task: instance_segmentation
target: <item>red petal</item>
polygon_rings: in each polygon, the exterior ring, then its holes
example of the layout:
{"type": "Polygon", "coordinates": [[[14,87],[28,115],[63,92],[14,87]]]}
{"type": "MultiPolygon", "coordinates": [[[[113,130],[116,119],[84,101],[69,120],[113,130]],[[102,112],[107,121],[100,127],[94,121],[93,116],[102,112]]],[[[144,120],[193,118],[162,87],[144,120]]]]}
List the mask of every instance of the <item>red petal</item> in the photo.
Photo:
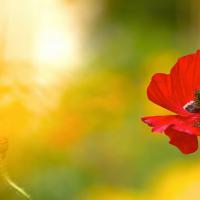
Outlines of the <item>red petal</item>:
{"type": "MultiPolygon", "coordinates": [[[[183,109],[183,107],[185,104],[183,106],[179,104],[179,100],[173,98],[173,94],[174,94],[172,89],[171,76],[166,74],[158,73],[153,76],[151,81],[148,87],[147,92],[148,98],[155,103],[169,110],[180,114],[187,115],[188,112],[183,109]]],[[[180,98],[182,98],[181,96],[180,98]]]]}
{"type": "Polygon", "coordinates": [[[153,116],[149,117],[144,117],[143,116],[142,121],[147,124],[151,127],[153,127],[152,130],[154,132],[162,132],[166,130],[170,125],[173,125],[174,116],[153,116]]]}
{"type": "Polygon", "coordinates": [[[172,69],[169,75],[165,74],[157,74],[153,76],[150,84],[147,91],[148,96],[150,100],[159,105],[167,109],[179,114],[184,115],[189,115],[192,113],[189,113],[183,109],[184,105],[193,100],[194,100],[194,94],[195,90],[200,89],[200,51],[195,52],[197,53],[180,58],[177,63],[172,69]]]}
{"type": "Polygon", "coordinates": [[[195,125],[198,123],[199,119],[190,117],[185,117],[177,115],[169,115],[167,116],[157,116],[143,117],[142,120],[144,122],[150,126],[150,127],[154,127],[152,129],[153,132],[163,132],[170,127],[180,132],[184,132],[191,135],[199,136],[200,134],[200,128],[196,127],[195,125]]]}
{"type": "Polygon", "coordinates": [[[188,55],[183,57],[179,59],[175,66],[172,69],[170,73],[172,82],[172,86],[174,94],[173,95],[173,99],[177,102],[179,102],[179,105],[182,106],[186,104],[188,102],[194,99],[194,93],[196,89],[199,89],[200,83],[200,51],[198,51],[194,54],[188,55]]]}
{"type": "Polygon", "coordinates": [[[177,131],[171,128],[170,128],[165,131],[165,132],[168,137],[169,135],[170,141],[169,143],[179,148],[180,151],[185,154],[189,154],[195,152],[198,148],[198,143],[197,136],[187,134],[187,133],[177,131]]]}

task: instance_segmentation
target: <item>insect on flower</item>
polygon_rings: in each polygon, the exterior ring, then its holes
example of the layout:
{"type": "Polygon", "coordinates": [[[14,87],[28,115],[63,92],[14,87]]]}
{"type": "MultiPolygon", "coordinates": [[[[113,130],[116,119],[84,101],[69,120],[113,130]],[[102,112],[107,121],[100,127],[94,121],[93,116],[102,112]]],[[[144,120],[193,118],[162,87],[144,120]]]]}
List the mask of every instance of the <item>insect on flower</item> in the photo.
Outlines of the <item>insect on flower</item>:
{"type": "Polygon", "coordinates": [[[156,104],[176,114],[175,115],[157,116],[142,117],[142,120],[151,127],[153,132],[158,132],[163,133],[169,137],[170,141],[169,143],[179,148],[180,151],[185,154],[189,154],[195,152],[198,148],[198,142],[197,137],[200,136],[200,49],[194,54],[188,55],[180,58],[177,62],[173,68],[171,69],[170,74],[158,73],[153,76],[149,85],[147,89],[147,95],[150,100],[156,104]]]}

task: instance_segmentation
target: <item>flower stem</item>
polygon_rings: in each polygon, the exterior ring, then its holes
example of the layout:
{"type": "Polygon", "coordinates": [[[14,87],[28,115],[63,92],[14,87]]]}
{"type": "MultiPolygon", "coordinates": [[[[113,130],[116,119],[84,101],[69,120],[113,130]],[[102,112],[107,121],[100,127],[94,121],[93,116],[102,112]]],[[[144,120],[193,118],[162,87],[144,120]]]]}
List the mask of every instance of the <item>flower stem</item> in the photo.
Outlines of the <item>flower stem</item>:
{"type": "Polygon", "coordinates": [[[5,165],[5,161],[6,160],[2,159],[0,161],[0,172],[3,179],[9,186],[25,198],[25,199],[30,200],[31,200],[31,198],[29,194],[28,194],[21,188],[17,185],[16,184],[16,183],[11,180],[7,172],[5,165]]]}

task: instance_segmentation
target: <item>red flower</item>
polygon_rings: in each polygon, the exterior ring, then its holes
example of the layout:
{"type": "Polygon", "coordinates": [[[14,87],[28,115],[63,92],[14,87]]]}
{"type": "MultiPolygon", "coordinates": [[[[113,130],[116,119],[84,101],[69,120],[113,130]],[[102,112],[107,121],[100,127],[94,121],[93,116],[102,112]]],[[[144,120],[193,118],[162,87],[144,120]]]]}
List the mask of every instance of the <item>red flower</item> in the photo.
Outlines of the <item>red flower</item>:
{"type": "Polygon", "coordinates": [[[166,134],[170,139],[170,144],[174,145],[180,149],[180,151],[186,154],[192,153],[196,151],[198,147],[198,143],[197,136],[200,136],[200,50],[193,54],[181,57],[172,69],[170,74],[158,73],[153,76],[151,81],[148,87],[147,92],[148,98],[155,103],[177,114],[175,115],[159,116],[143,117],[142,120],[147,124],[152,127],[152,132],[162,132],[166,134]]]}

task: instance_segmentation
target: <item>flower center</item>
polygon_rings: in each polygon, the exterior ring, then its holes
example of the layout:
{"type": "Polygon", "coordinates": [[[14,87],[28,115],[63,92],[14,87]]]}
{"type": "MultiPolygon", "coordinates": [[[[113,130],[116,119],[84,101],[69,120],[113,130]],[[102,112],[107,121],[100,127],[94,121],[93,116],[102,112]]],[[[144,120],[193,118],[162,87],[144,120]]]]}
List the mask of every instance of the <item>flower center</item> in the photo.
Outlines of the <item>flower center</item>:
{"type": "Polygon", "coordinates": [[[198,122],[195,124],[195,128],[196,127],[200,128],[200,122],[198,122]]]}
{"type": "Polygon", "coordinates": [[[191,101],[184,106],[184,109],[191,113],[200,113],[200,90],[196,90],[195,93],[194,97],[195,95],[194,101],[191,101]]]}

